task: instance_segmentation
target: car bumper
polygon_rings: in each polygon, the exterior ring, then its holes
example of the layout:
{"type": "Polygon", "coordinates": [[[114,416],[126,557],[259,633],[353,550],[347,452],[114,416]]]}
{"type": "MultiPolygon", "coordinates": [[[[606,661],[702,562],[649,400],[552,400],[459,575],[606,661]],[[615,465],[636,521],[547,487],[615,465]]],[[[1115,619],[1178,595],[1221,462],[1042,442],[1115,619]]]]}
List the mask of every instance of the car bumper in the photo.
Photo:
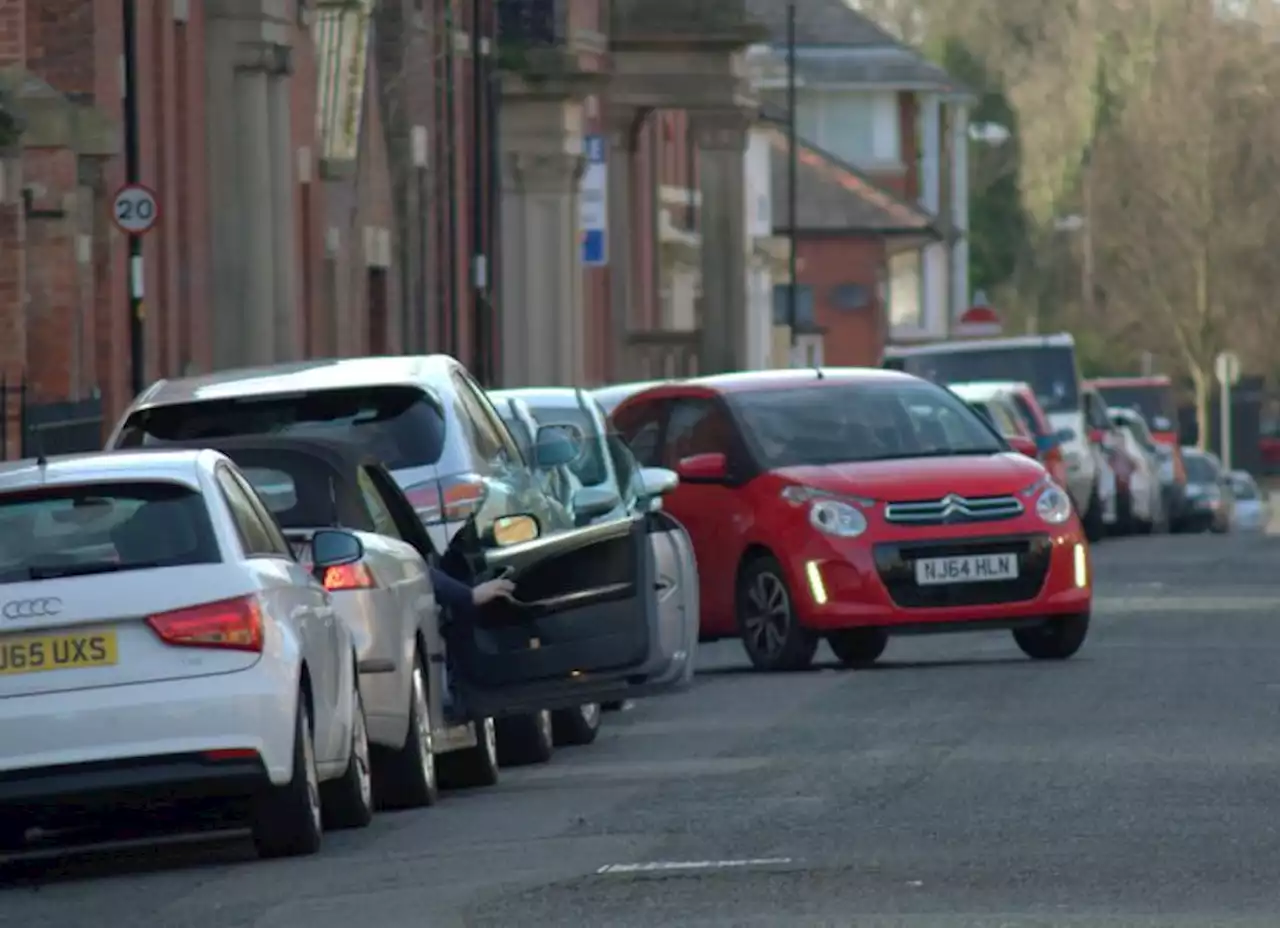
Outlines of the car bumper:
{"type": "Polygon", "coordinates": [[[0,804],[41,793],[40,784],[51,769],[60,772],[51,782],[70,782],[78,768],[93,783],[94,770],[116,764],[147,766],[148,759],[202,755],[209,751],[253,751],[268,779],[275,784],[287,783],[292,774],[298,674],[293,668],[261,661],[248,670],[233,673],[61,693],[11,697],[0,701],[0,784],[0,804]]]}
{"type": "Polygon", "coordinates": [[[788,557],[788,571],[803,624],[818,631],[857,627],[878,627],[901,631],[945,631],[965,627],[1012,627],[1053,617],[1090,612],[1092,597],[1092,564],[1088,545],[1078,522],[1052,532],[1046,525],[1031,530],[975,533],[970,525],[966,535],[952,527],[938,527],[936,535],[921,537],[920,529],[906,535],[872,541],[834,542],[818,537],[788,557]],[[1008,552],[1018,554],[1020,575],[1018,580],[920,587],[914,582],[914,561],[919,558],[1008,552]]]}

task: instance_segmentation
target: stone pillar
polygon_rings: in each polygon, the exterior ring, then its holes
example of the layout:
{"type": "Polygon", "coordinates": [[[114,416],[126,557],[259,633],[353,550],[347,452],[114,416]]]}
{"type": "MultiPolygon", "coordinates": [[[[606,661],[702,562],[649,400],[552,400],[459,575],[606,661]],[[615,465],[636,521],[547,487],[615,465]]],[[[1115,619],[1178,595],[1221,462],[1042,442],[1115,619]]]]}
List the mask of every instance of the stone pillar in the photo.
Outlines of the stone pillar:
{"type": "Polygon", "coordinates": [[[297,161],[292,136],[292,114],[290,77],[277,74],[269,79],[268,94],[270,126],[270,165],[272,192],[272,229],[274,265],[275,361],[292,360],[301,356],[302,327],[298,293],[299,283],[297,186],[295,173],[297,161]]]}
{"type": "Polygon", "coordinates": [[[578,186],[583,164],[582,155],[515,153],[504,154],[501,228],[503,273],[502,334],[504,344],[502,386],[564,386],[580,384],[585,368],[584,309],[578,186]]]}
{"type": "Polygon", "coordinates": [[[745,369],[749,365],[747,328],[747,295],[748,245],[745,203],[745,150],[749,118],[747,113],[732,111],[693,114],[693,125],[699,149],[701,207],[700,216],[702,279],[702,317],[699,323],[700,337],[699,374],[711,374],[745,369]]]}
{"type": "Polygon", "coordinates": [[[556,386],[580,384],[585,372],[585,324],[579,188],[583,166],[582,105],[574,100],[506,96],[501,106],[499,136],[502,148],[501,255],[501,330],[503,342],[501,380],[503,386],[556,386]]]}
{"type": "Polygon", "coordinates": [[[635,328],[635,292],[636,282],[635,251],[633,239],[633,176],[638,138],[636,130],[637,110],[627,107],[609,104],[608,119],[608,136],[610,148],[607,156],[608,184],[608,243],[610,312],[609,321],[611,356],[605,369],[625,377],[628,334],[635,328]]]}
{"type": "Polygon", "coordinates": [[[210,18],[205,30],[206,86],[206,125],[208,192],[210,206],[209,307],[213,345],[210,359],[215,369],[240,365],[244,309],[237,243],[241,223],[235,209],[226,206],[236,203],[238,130],[235,91],[235,29],[231,20],[210,18]]]}
{"type": "Polygon", "coordinates": [[[236,163],[238,178],[232,203],[236,212],[242,219],[237,230],[242,299],[241,320],[242,363],[265,364],[274,360],[276,337],[276,309],[274,228],[272,202],[273,193],[270,150],[267,146],[271,128],[267,73],[257,66],[237,66],[234,81],[236,124],[236,163]]]}

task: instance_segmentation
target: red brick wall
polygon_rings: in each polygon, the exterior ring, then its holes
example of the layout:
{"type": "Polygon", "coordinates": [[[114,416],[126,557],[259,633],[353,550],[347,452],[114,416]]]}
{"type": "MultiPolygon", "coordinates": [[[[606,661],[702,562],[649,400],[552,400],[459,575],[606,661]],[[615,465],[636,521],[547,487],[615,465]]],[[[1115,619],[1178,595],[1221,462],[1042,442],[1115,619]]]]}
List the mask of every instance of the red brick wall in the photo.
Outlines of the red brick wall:
{"type": "Polygon", "coordinates": [[[800,284],[813,287],[817,324],[826,330],[824,341],[824,362],[831,366],[874,366],[879,365],[885,341],[884,308],[880,306],[877,289],[878,277],[885,260],[883,243],[874,237],[848,236],[814,237],[806,236],[799,243],[800,284]],[[832,288],[849,283],[862,284],[871,294],[871,303],[863,309],[849,311],[837,310],[831,303],[832,288]]]}

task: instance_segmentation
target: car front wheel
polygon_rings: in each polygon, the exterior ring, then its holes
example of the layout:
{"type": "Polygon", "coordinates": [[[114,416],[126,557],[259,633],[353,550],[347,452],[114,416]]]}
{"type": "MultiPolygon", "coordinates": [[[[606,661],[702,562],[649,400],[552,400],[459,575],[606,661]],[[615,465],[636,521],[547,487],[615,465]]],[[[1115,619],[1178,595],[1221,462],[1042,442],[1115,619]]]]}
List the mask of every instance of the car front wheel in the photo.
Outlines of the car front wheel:
{"type": "Polygon", "coordinates": [[[765,555],[751,561],[741,570],[736,599],[737,620],[744,647],[755,669],[767,671],[794,671],[806,669],[811,665],[818,643],[817,635],[801,625],[781,566],[775,558],[765,555]]]}
{"type": "Polygon", "coordinates": [[[1090,619],[1088,613],[1049,620],[1039,626],[1014,630],[1013,636],[1017,645],[1028,657],[1038,660],[1062,660],[1074,656],[1082,646],[1088,634],[1090,619]]]}

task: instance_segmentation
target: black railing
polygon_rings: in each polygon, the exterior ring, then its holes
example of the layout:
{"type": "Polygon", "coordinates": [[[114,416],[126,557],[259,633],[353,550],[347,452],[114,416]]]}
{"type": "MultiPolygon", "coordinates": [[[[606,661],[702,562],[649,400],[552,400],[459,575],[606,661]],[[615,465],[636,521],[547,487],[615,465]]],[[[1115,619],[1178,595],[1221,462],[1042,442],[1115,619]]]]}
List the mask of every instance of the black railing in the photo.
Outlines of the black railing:
{"type": "Polygon", "coordinates": [[[38,403],[32,402],[29,385],[21,381],[14,383],[0,378],[0,458],[45,456],[96,451],[103,447],[103,410],[100,398],[38,403]]]}

